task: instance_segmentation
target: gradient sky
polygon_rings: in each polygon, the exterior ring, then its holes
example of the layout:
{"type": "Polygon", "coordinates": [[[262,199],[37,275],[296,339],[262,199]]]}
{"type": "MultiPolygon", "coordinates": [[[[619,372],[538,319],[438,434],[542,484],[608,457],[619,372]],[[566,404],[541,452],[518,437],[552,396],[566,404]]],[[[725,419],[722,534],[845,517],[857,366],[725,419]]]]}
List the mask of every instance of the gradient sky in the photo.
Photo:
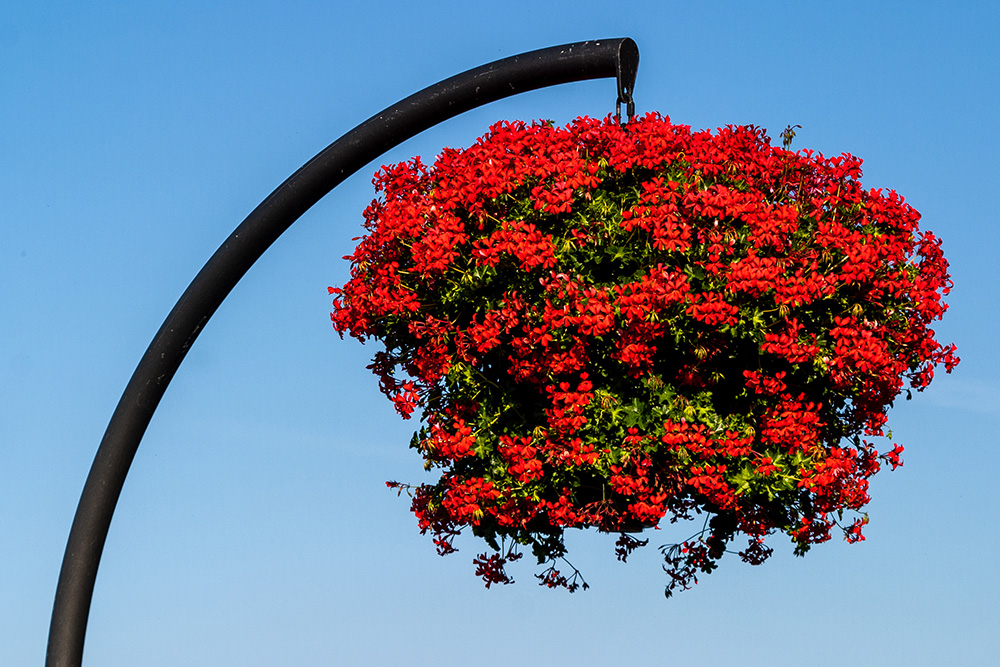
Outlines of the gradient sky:
{"type": "Polygon", "coordinates": [[[365,366],[374,348],[338,338],[330,327],[328,285],[341,284],[378,165],[469,144],[495,120],[605,116],[615,105],[612,79],[567,85],[496,102],[424,132],[347,181],[300,220],[250,271],[210,322],[170,386],[137,455],[112,524],[93,603],[85,657],[88,665],[430,664],[987,665],[1000,653],[1000,540],[997,535],[1000,405],[997,355],[997,176],[1000,166],[1000,10],[995,2],[526,2],[109,2],[11,1],[0,18],[0,666],[40,665],[65,540],[91,460],[119,396],[152,335],[195,273],[244,216],[301,164],[355,125],[412,92],[466,69],[524,51],[586,39],[631,36],[641,49],[636,105],[698,128],[754,123],[777,135],[787,124],[801,125],[794,147],[863,157],[865,186],[895,188],[924,215],[923,225],[943,238],[955,285],[938,338],[958,345],[962,365],[889,414],[895,439],[906,447],[904,468],[874,478],[866,543],[830,542],[797,559],[786,537],[774,538],[775,557],[757,569],[730,556],[695,588],[665,601],[657,545],[685,537],[664,529],[624,565],[614,561],[613,536],[572,532],[571,555],[593,588],[572,595],[537,587],[528,558],[510,569],[518,584],[487,591],[472,572],[478,540],[459,540],[460,553],[441,559],[384,480],[422,481],[421,460],[407,446],[414,422],[400,422],[365,366]]]}

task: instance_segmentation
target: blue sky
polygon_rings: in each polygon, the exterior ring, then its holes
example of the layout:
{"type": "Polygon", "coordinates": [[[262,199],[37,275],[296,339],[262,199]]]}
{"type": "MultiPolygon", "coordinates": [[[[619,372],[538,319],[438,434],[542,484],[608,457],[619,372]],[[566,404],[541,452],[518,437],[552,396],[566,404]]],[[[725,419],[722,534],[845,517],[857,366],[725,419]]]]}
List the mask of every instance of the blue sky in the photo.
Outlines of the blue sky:
{"type": "Polygon", "coordinates": [[[469,144],[495,120],[603,116],[614,108],[613,80],[580,83],[529,93],[467,113],[415,137],[343,184],[291,228],[244,278],[204,331],[171,385],[138,452],[111,528],[92,608],[84,664],[125,665],[525,664],[874,665],[992,664],[1000,648],[1000,581],[996,524],[1000,389],[997,358],[996,179],[1000,149],[999,8],[988,2],[506,2],[222,2],[66,3],[13,0],[0,19],[0,665],[29,665],[42,661],[55,584],[72,516],[100,436],[135,365],[173,303],[212,252],[261,199],[315,153],[371,115],[426,85],[500,57],[573,41],[630,35],[641,49],[636,105],[698,128],[755,123],[777,136],[788,123],[801,125],[794,147],[863,157],[866,186],[895,188],[924,215],[923,225],[943,238],[956,286],[938,338],[959,345],[960,368],[890,413],[890,426],[906,450],[904,468],[874,478],[866,543],[830,542],[799,559],[781,538],[771,561],[755,569],[730,556],[694,589],[665,601],[656,545],[677,537],[665,529],[624,566],[613,559],[613,537],[587,533],[570,536],[571,553],[593,588],[573,595],[536,587],[530,562],[514,567],[515,585],[487,591],[471,571],[479,543],[459,540],[460,553],[441,559],[384,480],[423,480],[421,461],[407,446],[414,423],[399,421],[364,367],[374,348],[338,338],[329,326],[327,286],[340,283],[378,165],[469,144]]]}

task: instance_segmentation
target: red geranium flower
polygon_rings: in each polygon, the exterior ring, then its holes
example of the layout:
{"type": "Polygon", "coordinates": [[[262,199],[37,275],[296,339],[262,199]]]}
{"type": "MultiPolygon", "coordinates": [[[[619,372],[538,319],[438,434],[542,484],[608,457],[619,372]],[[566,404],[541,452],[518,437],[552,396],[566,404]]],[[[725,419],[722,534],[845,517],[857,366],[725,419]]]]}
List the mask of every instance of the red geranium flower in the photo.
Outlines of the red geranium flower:
{"type": "MultiPolygon", "coordinates": [[[[643,543],[625,533],[707,512],[704,528],[685,543],[664,547],[669,594],[713,569],[737,533],[750,539],[740,558],[757,565],[773,552],[764,539],[780,531],[792,537],[798,554],[829,537],[843,511],[860,512],[868,500],[868,480],[884,462],[900,466],[900,445],[880,455],[870,438],[883,435],[887,409],[902,391],[927,387],[938,364],[950,371],[958,362],[953,345],[939,345],[929,325],[943,315],[950,281],[938,238],[918,230],[919,215],[895,193],[862,188],[860,159],[775,148],[761,129],[743,126],[696,132],[652,113],[627,124],[581,117],[563,129],[548,123],[499,123],[467,150],[445,150],[429,169],[418,160],[381,169],[374,182],[381,194],[365,212],[367,233],[351,256],[351,280],[335,292],[333,321],[336,331],[384,342],[371,367],[403,418],[419,408],[424,423],[412,443],[441,479],[413,491],[413,510],[442,553],[453,551],[452,539],[466,527],[495,549],[473,561],[487,585],[512,581],[503,569],[526,545],[547,568],[538,576],[545,587],[587,587],[576,570],[567,578],[554,565],[565,556],[563,531],[574,526],[622,533],[617,550],[620,560],[643,543]]],[[[846,540],[861,541],[865,515],[843,528],[846,540]]]]}

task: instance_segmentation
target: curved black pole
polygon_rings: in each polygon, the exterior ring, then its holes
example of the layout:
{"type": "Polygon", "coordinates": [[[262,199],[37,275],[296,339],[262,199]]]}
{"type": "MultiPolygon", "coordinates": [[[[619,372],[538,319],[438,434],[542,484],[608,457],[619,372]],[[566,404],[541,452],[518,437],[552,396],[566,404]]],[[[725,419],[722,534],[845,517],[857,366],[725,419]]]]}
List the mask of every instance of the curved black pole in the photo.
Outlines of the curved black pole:
{"type": "Polygon", "coordinates": [[[291,224],[342,181],[390,149],[430,127],[473,108],[525,91],[575,81],[616,76],[618,84],[618,104],[627,103],[630,116],[639,55],[635,42],[627,37],[576,43],[539,50],[500,60],[465,72],[431,86],[380,112],[330,145],[281,184],[236,229],[200,271],[169,314],[140,361],[117,406],[99,448],[82,493],[70,533],[57,588],[49,636],[46,663],[47,667],[75,667],[81,664],[87,621],[98,567],[113,513],[128,471],[142,437],[161,398],[186,353],[213,313],[251,266],[291,224]]]}

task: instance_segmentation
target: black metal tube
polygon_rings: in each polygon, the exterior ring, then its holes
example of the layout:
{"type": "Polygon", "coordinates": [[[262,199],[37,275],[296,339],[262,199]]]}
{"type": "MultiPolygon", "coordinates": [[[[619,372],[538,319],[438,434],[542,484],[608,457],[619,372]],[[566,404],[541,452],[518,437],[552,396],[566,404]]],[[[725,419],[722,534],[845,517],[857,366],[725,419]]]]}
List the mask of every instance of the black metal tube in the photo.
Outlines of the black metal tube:
{"type": "Polygon", "coordinates": [[[319,153],[268,196],[236,229],[200,271],[169,314],[140,361],[115,410],[90,470],[72,525],[56,592],[45,663],[49,667],[75,667],[81,664],[88,617],[98,567],[114,510],[128,471],[142,437],[169,382],[207,321],[249,268],[291,224],[342,181],[390,149],[430,127],[473,108],[526,91],[574,81],[608,77],[618,78],[618,103],[631,101],[639,54],[635,42],[627,37],[576,43],[534,51],[487,64],[434,84],[373,116],[319,153]]]}

